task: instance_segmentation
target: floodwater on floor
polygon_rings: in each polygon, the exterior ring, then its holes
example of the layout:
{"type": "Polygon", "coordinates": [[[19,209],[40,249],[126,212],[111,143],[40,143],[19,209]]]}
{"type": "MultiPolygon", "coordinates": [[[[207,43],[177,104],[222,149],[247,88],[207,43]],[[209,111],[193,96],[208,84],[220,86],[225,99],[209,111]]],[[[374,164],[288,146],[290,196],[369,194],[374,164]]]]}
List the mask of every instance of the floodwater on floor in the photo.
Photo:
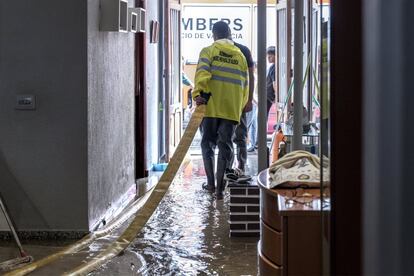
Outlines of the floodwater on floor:
{"type": "MultiPolygon", "coordinates": [[[[117,257],[97,271],[92,274],[97,275],[215,275],[257,275],[257,247],[258,237],[244,238],[229,236],[229,196],[225,196],[224,200],[216,201],[214,196],[201,188],[202,183],[206,180],[201,155],[192,155],[190,161],[181,169],[160,205],[142,231],[122,256],[117,257]]],[[[249,156],[252,158],[257,160],[256,156],[249,156]]]]}

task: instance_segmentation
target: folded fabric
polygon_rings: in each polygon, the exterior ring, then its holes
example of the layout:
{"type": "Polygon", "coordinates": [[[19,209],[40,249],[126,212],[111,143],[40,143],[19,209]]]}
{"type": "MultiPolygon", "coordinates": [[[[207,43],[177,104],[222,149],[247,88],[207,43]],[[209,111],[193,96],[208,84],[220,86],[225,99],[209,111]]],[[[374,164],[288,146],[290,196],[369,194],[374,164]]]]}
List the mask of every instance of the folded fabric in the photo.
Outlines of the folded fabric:
{"type": "MultiPolygon", "coordinates": [[[[295,188],[299,187],[310,188],[317,188],[321,186],[320,175],[321,163],[318,157],[306,151],[294,151],[287,154],[283,157],[272,164],[269,168],[270,184],[270,188],[295,188]]],[[[322,164],[324,184],[329,180],[329,160],[324,156],[322,164]]]]}

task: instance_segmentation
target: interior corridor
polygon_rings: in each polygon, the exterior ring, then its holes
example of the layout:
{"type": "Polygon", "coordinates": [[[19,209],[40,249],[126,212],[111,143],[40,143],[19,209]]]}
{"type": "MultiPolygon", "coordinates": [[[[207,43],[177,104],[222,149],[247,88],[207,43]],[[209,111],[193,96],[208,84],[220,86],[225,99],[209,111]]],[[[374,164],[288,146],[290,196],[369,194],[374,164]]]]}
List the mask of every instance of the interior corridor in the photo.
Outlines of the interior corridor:
{"type": "MultiPolygon", "coordinates": [[[[214,195],[201,189],[201,185],[206,180],[201,155],[198,150],[199,142],[196,138],[193,146],[169,190],[159,206],[139,235],[125,251],[97,270],[90,275],[219,275],[257,275],[258,271],[257,262],[257,243],[259,239],[258,234],[251,237],[230,237],[229,214],[229,196],[228,191],[223,201],[216,201],[214,195]]],[[[72,266],[95,257],[104,247],[113,242],[115,237],[126,228],[127,222],[111,234],[97,240],[79,253],[67,256],[55,264],[37,270],[29,275],[58,275],[72,266]]],[[[23,243],[24,247],[36,260],[57,252],[74,241],[66,240],[66,242],[48,241],[27,241],[23,243]]],[[[16,251],[14,243],[10,242],[0,247],[0,259],[12,259],[16,251]]],[[[257,169],[257,154],[250,154],[246,168],[253,174],[257,169]]],[[[158,180],[161,173],[155,172],[148,178],[147,189],[151,188],[158,180]]]]}
{"type": "MultiPolygon", "coordinates": [[[[143,230],[122,256],[116,257],[92,275],[127,275],[128,273],[144,275],[257,275],[258,271],[257,264],[257,243],[260,237],[229,237],[230,232],[229,225],[229,197],[227,193],[223,201],[216,201],[213,195],[203,190],[200,185],[205,181],[205,174],[200,154],[189,155],[182,166],[167,194],[143,230]]],[[[254,170],[258,157],[251,155],[249,161],[250,167],[254,170]]]]}
{"type": "Polygon", "coordinates": [[[0,0],[0,206],[4,215],[0,215],[0,273],[9,276],[38,275],[221,275],[300,276],[319,275],[414,276],[414,222],[413,218],[414,118],[412,110],[414,101],[414,55],[413,0],[111,0],[0,0]],[[243,137],[241,147],[248,146],[247,169],[239,171],[231,160],[232,129],[244,113],[251,123],[248,138],[243,137]],[[212,171],[214,143],[221,145],[219,173],[209,173],[210,185],[201,188],[206,179],[198,133],[201,124],[204,130],[203,150],[208,173],[212,171]],[[207,127],[210,119],[226,125],[223,133],[207,127]],[[221,194],[223,172],[231,185],[221,194]]]}

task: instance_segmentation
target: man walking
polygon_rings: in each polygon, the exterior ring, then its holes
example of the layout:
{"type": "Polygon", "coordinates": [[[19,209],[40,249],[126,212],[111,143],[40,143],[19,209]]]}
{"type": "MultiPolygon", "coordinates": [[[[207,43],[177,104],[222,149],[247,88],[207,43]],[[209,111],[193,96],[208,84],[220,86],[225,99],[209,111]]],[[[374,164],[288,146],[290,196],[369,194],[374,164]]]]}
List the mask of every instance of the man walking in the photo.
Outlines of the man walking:
{"type": "Polygon", "coordinates": [[[247,112],[252,112],[252,104],[254,88],[254,64],[252,56],[249,48],[241,44],[234,42],[234,45],[240,49],[246,60],[248,68],[249,76],[249,94],[248,101],[245,107],[241,116],[239,125],[237,125],[235,132],[234,138],[233,140],[237,147],[237,151],[236,152],[238,164],[237,168],[244,173],[245,169],[245,165],[247,160],[247,139],[249,126],[247,120],[247,112]]]}
{"type": "Polygon", "coordinates": [[[202,138],[201,142],[201,146],[204,165],[207,177],[207,183],[202,187],[212,192],[216,190],[216,199],[223,199],[224,182],[223,179],[225,170],[231,166],[233,151],[232,137],[236,126],[239,123],[242,111],[248,100],[248,70],[245,58],[239,48],[229,39],[229,27],[224,21],[220,21],[214,24],[212,31],[213,33],[214,43],[201,51],[197,67],[195,78],[195,87],[192,96],[197,105],[207,104],[206,113],[201,125],[202,138]],[[217,163],[217,171],[216,175],[217,187],[215,187],[214,166],[214,150],[217,145],[219,149],[219,153],[217,163]]]}

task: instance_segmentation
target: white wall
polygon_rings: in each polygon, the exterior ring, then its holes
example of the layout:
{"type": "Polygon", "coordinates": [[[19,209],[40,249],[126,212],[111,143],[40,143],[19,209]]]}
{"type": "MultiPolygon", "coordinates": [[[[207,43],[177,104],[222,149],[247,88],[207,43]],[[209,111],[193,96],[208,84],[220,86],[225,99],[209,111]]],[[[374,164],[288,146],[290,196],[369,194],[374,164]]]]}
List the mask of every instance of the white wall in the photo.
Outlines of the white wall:
{"type": "MultiPolygon", "coordinates": [[[[146,79],[146,122],[147,126],[146,139],[147,168],[150,169],[152,165],[158,163],[159,153],[159,145],[158,141],[159,139],[158,118],[160,117],[159,106],[159,99],[158,95],[160,90],[159,81],[160,76],[159,73],[159,51],[160,43],[149,43],[150,39],[150,23],[146,27],[146,39],[147,43],[146,47],[146,71],[145,75],[146,79]]],[[[146,9],[147,15],[147,22],[154,20],[159,22],[159,2],[155,0],[153,1],[147,1],[147,5],[146,9]]],[[[160,26],[160,36],[163,34],[162,26],[160,26]]]]}

